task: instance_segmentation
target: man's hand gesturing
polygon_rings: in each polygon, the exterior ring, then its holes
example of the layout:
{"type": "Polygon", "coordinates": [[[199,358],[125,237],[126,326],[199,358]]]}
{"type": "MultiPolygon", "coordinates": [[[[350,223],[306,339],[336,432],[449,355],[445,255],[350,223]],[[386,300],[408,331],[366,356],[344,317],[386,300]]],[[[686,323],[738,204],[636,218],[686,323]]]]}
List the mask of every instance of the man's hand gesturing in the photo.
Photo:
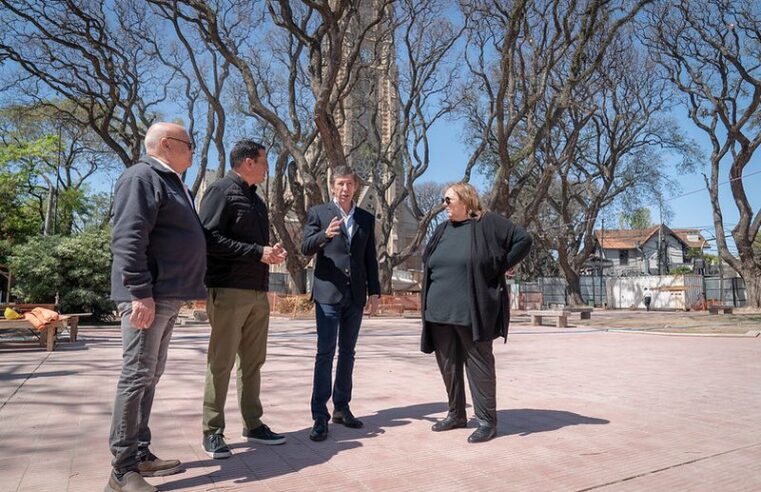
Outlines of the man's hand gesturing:
{"type": "Polygon", "coordinates": [[[340,228],[343,221],[343,218],[334,217],[331,221],[327,228],[325,232],[326,237],[331,239],[340,233],[340,228]]]}
{"type": "Polygon", "coordinates": [[[273,247],[267,246],[264,247],[261,262],[271,265],[278,264],[282,263],[287,258],[287,252],[280,243],[276,243],[273,247]]]}

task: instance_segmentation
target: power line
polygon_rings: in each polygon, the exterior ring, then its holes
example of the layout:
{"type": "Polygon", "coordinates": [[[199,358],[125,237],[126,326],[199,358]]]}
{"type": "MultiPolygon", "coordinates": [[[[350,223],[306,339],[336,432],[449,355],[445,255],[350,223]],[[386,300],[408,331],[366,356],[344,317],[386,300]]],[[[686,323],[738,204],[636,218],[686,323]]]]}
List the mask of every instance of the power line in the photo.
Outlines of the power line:
{"type": "MultiPolygon", "coordinates": [[[[707,188],[700,188],[664,199],[662,203],[668,203],[675,200],[701,192],[707,192],[707,188]]],[[[597,221],[597,217],[584,220],[551,226],[544,227],[544,229],[550,229],[561,228],[569,226],[574,226],[597,221]]],[[[739,177],[731,178],[728,180],[717,184],[717,186],[721,186],[746,178],[759,174],[761,174],[761,170],[757,170],[739,177]]],[[[713,227],[713,225],[712,225],[703,228],[713,227]]],[[[681,227],[677,229],[685,229],[681,227]]]]}
{"type": "MultiPolygon", "coordinates": [[[[732,178],[724,182],[718,183],[717,187],[718,186],[722,186],[729,183],[756,175],[761,173],[761,169],[747,174],[743,176],[732,178]]],[[[704,188],[700,188],[695,190],[678,195],[669,198],[664,202],[668,202],[680,198],[701,192],[705,192],[709,190],[704,188]]]]}

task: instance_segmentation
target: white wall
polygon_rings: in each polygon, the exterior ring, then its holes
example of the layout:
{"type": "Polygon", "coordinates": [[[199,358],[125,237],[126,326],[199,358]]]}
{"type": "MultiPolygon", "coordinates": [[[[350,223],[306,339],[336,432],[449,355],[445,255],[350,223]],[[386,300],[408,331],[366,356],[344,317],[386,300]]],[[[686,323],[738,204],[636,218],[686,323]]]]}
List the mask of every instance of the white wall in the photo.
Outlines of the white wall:
{"type": "Polygon", "coordinates": [[[699,276],[691,275],[668,275],[660,276],[652,275],[648,276],[609,278],[606,283],[608,308],[615,309],[628,309],[632,307],[639,309],[645,309],[644,302],[644,289],[648,288],[652,296],[651,309],[687,310],[702,298],[702,283],[699,276]]]}

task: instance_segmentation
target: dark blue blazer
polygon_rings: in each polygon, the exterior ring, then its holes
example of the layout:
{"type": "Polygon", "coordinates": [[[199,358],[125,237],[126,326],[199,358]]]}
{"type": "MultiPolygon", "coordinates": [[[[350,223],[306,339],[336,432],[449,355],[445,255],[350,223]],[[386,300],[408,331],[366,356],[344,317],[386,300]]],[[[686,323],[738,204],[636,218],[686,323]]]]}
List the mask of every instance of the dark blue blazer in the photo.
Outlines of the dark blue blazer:
{"type": "Polygon", "coordinates": [[[342,217],[338,206],[332,201],[325,204],[314,206],[309,210],[306,224],[304,229],[301,253],[307,256],[316,255],[312,295],[313,301],[325,304],[337,304],[343,301],[344,292],[351,292],[353,303],[364,307],[368,295],[380,295],[379,275],[375,241],[375,219],[372,214],[358,207],[354,211],[354,225],[350,244],[342,226],[342,233],[330,239],[324,232],[334,217],[342,217]]]}

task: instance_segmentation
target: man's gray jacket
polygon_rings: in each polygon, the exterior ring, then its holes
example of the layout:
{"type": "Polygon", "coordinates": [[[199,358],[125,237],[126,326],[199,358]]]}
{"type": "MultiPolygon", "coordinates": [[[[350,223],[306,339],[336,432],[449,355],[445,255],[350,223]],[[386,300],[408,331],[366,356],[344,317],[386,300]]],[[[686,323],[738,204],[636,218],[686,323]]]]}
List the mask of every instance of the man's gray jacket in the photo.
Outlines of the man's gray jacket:
{"type": "Polygon", "coordinates": [[[206,249],[205,234],[194,208],[185,191],[185,186],[177,174],[167,169],[156,159],[146,156],[125,171],[115,185],[112,239],[113,262],[111,280],[111,298],[118,302],[151,297],[155,299],[178,300],[206,299],[206,290],[203,283],[206,267],[206,249]]]}

